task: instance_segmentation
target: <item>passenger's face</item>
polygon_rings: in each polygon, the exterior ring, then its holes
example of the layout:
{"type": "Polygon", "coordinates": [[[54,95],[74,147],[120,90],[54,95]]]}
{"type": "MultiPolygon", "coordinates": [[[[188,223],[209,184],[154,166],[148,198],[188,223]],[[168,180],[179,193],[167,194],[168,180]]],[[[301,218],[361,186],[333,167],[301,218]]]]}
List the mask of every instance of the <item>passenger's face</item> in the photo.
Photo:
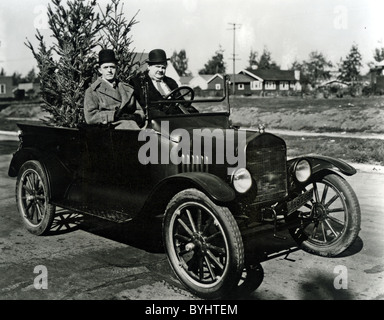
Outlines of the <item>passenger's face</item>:
{"type": "Polygon", "coordinates": [[[165,63],[154,64],[152,65],[148,65],[148,73],[151,79],[159,81],[163,79],[165,75],[167,66],[167,65],[166,61],[165,63]]]}
{"type": "Polygon", "coordinates": [[[99,71],[101,75],[102,78],[106,80],[111,82],[114,81],[116,74],[116,64],[114,63],[104,63],[99,67],[99,71]]]}

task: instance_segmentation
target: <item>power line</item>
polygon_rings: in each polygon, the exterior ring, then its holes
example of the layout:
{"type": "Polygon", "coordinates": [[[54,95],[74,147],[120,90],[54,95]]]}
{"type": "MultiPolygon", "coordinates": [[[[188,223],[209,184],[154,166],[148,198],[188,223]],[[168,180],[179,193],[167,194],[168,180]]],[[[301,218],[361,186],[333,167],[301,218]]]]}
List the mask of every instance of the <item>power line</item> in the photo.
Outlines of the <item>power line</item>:
{"type": "Polygon", "coordinates": [[[233,23],[227,23],[233,26],[232,27],[232,28],[227,30],[233,30],[233,53],[232,57],[233,65],[233,88],[232,86],[233,92],[233,96],[235,93],[235,61],[239,59],[236,59],[235,46],[236,40],[236,30],[240,28],[241,26],[241,24],[233,23]]]}

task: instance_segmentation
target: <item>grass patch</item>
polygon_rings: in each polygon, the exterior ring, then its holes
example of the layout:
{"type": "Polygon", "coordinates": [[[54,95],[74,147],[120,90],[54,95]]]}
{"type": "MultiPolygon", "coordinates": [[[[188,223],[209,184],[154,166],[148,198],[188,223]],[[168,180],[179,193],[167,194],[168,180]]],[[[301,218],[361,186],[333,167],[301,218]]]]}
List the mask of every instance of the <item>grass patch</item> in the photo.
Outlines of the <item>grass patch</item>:
{"type": "Polygon", "coordinates": [[[308,154],[319,154],[342,159],[348,162],[359,163],[369,163],[373,164],[384,165],[384,141],[375,139],[367,139],[367,140],[355,138],[341,138],[319,137],[303,137],[280,135],[286,141],[289,157],[293,157],[308,154]]]}
{"type": "MultiPolygon", "coordinates": [[[[380,97],[331,99],[319,99],[309,98],[305,99],[297,97],[273,98],[244,98],[236,97],[235,99],[231,98],[230,102],[231,106],[231,118],[235,124],[244,126],[257,128],[260,124],[265,124],[267,128],[275,129],[300,130],[315,132],[353,132],[384,133],[384,98],[380,97]]],[[[208,104],[197,104],[198,108],[206,112],[219,110],[218,105],[208,104]]],[[[225,109],[222,103],[221,110],[225,109]]]]}

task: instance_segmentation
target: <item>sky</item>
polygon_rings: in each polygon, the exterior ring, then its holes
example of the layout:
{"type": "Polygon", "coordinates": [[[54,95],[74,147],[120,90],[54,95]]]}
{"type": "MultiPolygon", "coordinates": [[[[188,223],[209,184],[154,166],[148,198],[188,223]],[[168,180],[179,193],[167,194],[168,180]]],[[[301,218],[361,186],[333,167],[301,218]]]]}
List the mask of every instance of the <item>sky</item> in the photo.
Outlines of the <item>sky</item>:
{"type": "MultiPolygon", "coordinates": [[[[233,56],[235,52],[235,73],[249,66],[249,57],[251,50],[261,53],[265,47],[271,52],[273,60],[284,69],[290,67],[293,61],[307,60],[310,52],[319,51],[335,64],[348,55],[352,45],[356,44],[363,57],[364,68],[362,72],[368,71],[366,64],[372,61],[375,48],[384,47],[384,1],[378,0],[200,0],[122,0],[127,21],[136,15],[136,22],[132,29],[132,49],[138,52],[147,52],[156,48],[163,48],[170,57],[174,51],[186,50],[189,68],[195,76],[214,55],[222,47],[228,74],[233,72],[233,56]],[[233,33],[233,24],[236,24],[236,31],[233,33]]],[[[46,10],[49,0],[0,0],[0,69],[3,68],[8,76],[16,72],[26,75],[36,64],[31,52],[24,44],[27,38],[37,47],[36,28],[48,38],[51,34],[46,22],[46,10]]],[[[101,7],[105,7],[107,0],[97,0],[101,7]]]]}

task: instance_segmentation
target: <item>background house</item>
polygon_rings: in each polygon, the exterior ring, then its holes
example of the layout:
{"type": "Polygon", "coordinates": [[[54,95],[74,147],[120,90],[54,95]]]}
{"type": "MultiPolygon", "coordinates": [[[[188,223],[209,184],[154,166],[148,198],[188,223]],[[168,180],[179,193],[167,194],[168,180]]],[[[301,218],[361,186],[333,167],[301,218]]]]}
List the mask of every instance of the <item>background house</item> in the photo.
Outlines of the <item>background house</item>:
{"type": "MultiPolygon", "coordinates": [[[[296,71],[270,70],[260,70],[257,74],[246,70],[242,70],[236,75],[231,74],[227,75],[230,84],[229,89],[229,94],[242,95],[246,96],[255,95],[263,95],[267,92],[275,93],[280,92],[299,91],[301,90],[300,79],[300,73],[296,71]]],[[[183,78],[183,84],[192,87],[195,91],[197,95],[208,96],[221,96],[223,93],[223,79],[224,75],[220,74],[199,74],[191,79],[185,80],[183,78]]]]}
{"type": "Polygon", "coordinates": [[[320,88],[328,88],[326,89],[335,88],[344,89],[348,88],[351,84],[348,82],[336,79],[332,79],[330,80],[324,81],[317,87],[320,88]]]}
{"type": "Polygon", "coordinates": [[[251,94],[261,95],[271,93],[275,94],[278,93],[286,93],[294,91],[301,91],[300,78],[300,71],[292,70],[266,69],[258,69],[249,71],[244,69],[238,73],[249,76],[252,80],[250,83],[250,90],[251,94]]]}
{"type": "Polygon", "coordinates": [[[370,69],[371,80],[371,84],[375,89],[375,93],[384,93],[384,61],[380,61],[382,62],[376,64],[375,66],[370,69]]]}
{"type": "Polygon", "coordinates": [[[192,88],[199,88],[202,90],[208,90],[208,82],[209,82],[211,78],[215,76],[214,74],[199,74],[195,76],[190,80],[189,85],[192,88]]]}
{"type": "Polygon", "coordinates": [[[13,84],[13,78],[10,76],[0,76],[0,99],[9,99],[14,97],[13,92],[14,87],[13,84]]]}
{"type": "Polygon", "coordinates": [[[191,79],[187,85],[194,89],[196,95],[201,96],[223,96],[223,80],[224,76],[220,74],[199,74],[191,79]]]}
{"type": "Polygon", "coordinates": [[[19,83],[17,87],[18,94],[21,95],[26,98],[33,99],[39,97],[40,91],[40,83],[36,83],[30,82],[28,83],[19,83]]]}
{"type": "Polygon", "coordinates": [[[250,76],[246,74],[241,73],[233,75],[234,74],[228,75],[230,83],[229,93],[231,94],[240,95],[244,95],[248,96],[253,94],[255,90],[252,90],[251,85],[254,81],[254,79],[250,76]]]}

